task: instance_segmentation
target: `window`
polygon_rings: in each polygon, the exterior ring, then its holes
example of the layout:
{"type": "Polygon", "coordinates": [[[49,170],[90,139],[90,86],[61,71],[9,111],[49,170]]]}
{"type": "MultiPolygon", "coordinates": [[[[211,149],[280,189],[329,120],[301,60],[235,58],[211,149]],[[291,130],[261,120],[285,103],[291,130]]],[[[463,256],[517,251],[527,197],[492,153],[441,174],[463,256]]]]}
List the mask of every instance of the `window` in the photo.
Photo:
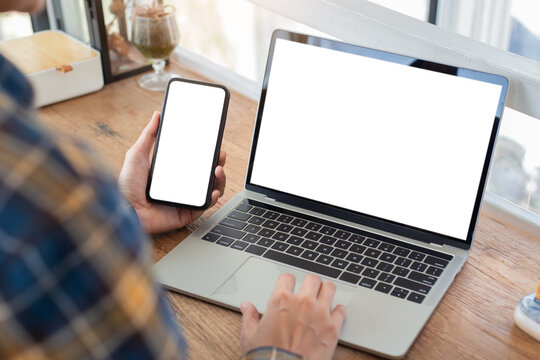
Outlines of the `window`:
{"type": "Polygon", "coordinates": [[[0,13],[0,40],[8,40],[12,39],[31,35],[33,33],[31,19],[29,15],[24,13],[12,12],[6,13],[0,13]]]}

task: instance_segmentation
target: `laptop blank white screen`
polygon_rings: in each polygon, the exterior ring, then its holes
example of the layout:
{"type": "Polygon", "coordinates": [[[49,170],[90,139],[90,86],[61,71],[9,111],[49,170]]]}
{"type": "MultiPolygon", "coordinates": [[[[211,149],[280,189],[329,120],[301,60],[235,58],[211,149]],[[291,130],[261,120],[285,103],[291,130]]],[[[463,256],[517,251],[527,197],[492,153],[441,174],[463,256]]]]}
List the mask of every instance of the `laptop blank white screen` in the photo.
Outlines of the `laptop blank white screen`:
{"type": "Polygon", "coordinates": [[[275,47],[250,183],[460,239],[466,240],[501,92],[501,86],[286,40],[277,39],[275,47]]]}

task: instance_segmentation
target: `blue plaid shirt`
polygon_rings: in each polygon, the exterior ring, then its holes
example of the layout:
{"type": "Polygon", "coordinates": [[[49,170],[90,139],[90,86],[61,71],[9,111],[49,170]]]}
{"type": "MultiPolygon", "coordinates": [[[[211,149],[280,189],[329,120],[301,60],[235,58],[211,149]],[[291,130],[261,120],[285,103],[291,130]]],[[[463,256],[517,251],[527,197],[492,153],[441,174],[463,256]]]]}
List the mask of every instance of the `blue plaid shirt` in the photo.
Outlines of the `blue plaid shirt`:
{"type": "MultiPolygon", "coordinates": [[[[0,359],[176,359],[185,357],[186,346],[161,290],[156,284],[150,271],[151,261],[147,236],[142,230],[135,213],[117,191],[116,181],[103,171],[103,166],[85,146],[49,133],[37,123],[32,106],[32,89],[21,73],[8,61],[0,55],[0,359]]],[[[245,355],[245,359],[298,359],[295,355],[273,348],[262,348],[245,355]]]]}

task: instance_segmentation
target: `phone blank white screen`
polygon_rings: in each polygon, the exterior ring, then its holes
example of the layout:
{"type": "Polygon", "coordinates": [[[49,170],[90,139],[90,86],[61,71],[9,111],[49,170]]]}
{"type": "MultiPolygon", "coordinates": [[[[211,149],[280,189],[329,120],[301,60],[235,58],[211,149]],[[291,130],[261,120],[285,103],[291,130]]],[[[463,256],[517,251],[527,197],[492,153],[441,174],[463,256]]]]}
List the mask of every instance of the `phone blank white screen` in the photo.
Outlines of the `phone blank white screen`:
{"type": "Polygon", "coordinates": [[[250,183],[461,239],[466,240],[501,91],[501,86],[402,65],[324,48],[277,39],[250,183]]]}
{"type": "Polygon", "coordinates": [[[203,206],[206,198],[210,176],[213,172],[212,166],[220,125],[225,97],[224,89],[178,81],[173,81],[170,86],[164,113],[162,115],[162,125],[155,162],[151,186],[149,193],[152,199],[196,206],[203,206]]]}

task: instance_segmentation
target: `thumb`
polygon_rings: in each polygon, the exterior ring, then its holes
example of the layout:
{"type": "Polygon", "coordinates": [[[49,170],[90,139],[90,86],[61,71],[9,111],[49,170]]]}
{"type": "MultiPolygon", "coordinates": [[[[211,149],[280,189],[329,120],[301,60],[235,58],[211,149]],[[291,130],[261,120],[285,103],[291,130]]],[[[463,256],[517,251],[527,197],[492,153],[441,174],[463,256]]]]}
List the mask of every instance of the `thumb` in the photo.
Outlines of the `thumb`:
{"type": "Polygon", "coordinates": [[[250,350],[245,348],[253,335],[258,324],[260,320],[260,315],[258,311],[254,305],[248,302],[245,302],[240,305],[240,309],[242,314],[242,326],[240,339],[244,350],[250,350]]]}
{"type": "Polygon", "coordinates": [[[138,139],[134,145],[135,150],[139,153],[145,154],[149,154],[155,142],[159,125],[160,114],[157,110],[153,114],[151,119],[141,133],[138,139]]]}

